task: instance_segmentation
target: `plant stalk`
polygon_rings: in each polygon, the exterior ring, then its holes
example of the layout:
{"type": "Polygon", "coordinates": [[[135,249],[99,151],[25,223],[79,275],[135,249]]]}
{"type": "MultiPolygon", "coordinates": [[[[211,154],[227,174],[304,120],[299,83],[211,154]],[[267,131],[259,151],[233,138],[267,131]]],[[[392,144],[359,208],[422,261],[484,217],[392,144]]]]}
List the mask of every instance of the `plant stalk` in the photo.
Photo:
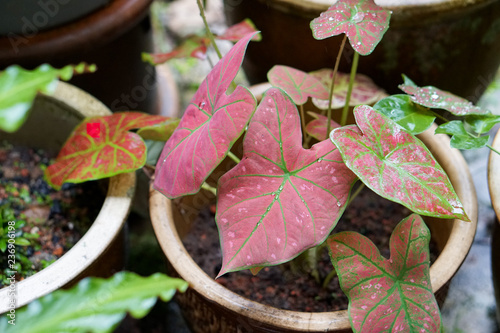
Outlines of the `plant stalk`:
{"type": "Polygon", "coordinates": [[[492,145],[486,144],[487,147],[491,150],[499,155],[500,155],[500,152],[491,146],[492,145]]]}
{"type": "Polygon", "coordinates": [[[301,105],[299,106],[301,121],[302,132],[306,142],[307,142],[307,137],[308,135],[306,131],[306,126],[305,122],[306,122],[305,118],[304,107],[305,106],[301,105]]]}
{"type": "Polygon", "coordinates": [[[201,187],[201,188],[211,192],[214,196],[217,196],[217,192],[216,188],[213,187],[208,184],[209,183],[204,182],[201,187]]]}
{"type": "Polygon", "coordinates": [[[355,76],[356,74],[359,61],[359,53],[355,52],[354,54],[352,67],[351,68],[350,78],[346,100],[342,113],[342,116],[340,125],[343,126],[346,124],[347,120],[348,112],[349,108],[349,104],[351,96],[354,83],[355,76]]]}
{"type": "Polygon", "coordinates": [[[333,72],[332,81],[330,86],[329,99],[327,113],[327,137],[328,137],[331,130],[332,108],[331,106],[333,98],[334,87],[340,61],[341,56],[343,52],[347,36],[345,33],[341,44],[336,60],[333,72]]]}
{"type": "Polygon", "coordinates": [[[228,155],[227,156],[232,159],[235,163],[240,163],[241,161],[235,154],[230,151],[228,151],[228,155]]]}
{"type": "Polygon", "coordinates": [[[215,38],[210,29],[205,15],[205,12],[203,4],[201,0],[197,0],[197,2],[200,14],[204,23],[207,34],[219,58],[219,60],[223,58],[220,51],[215,41],[215,38]]]}
{"type": "Polygon", "coordinates": [[[363,184],[362,182],[359,186],[351,196],[347,204],[347,206],[350,205],[353,200],[358,196],[365,186],[364,182],[363,184]]]}

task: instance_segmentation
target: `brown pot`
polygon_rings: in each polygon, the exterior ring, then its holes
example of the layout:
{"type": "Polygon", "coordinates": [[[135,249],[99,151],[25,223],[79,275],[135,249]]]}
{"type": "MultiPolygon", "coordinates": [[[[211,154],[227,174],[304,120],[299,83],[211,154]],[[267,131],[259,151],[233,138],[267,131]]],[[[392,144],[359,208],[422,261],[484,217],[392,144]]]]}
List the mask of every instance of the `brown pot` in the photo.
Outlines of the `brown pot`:
{"type": "MultiPolygon", "coordinates": [[[[41,271],[15,284],[16,292],[16,307],[20,307],[44,295],[63,287],[67,287],[77,282],[84,277],[91,276],[107,277],[124,268],[125,261],[124,252],[124,233],[123,226],[130,208],[135,186],[135,173],[127,173],[110,178],[106,197],[100,212],[85,235],[71,249],[55,262],[41,271]]],[[[7,140],[12,143],[57,152],[76,125],[85,117],[111,114],[110,110],[93,97],[79,89],[63,82],[59,82],[57,89],[51,96],[43,95],[37,96],[27,121],[18,131],[12,134],[0,132],[0,140],[7,140]]],[[[9,310],[9,287],[0,289],[0,314],[9,310]]]]}
{"type": "MultiPolygon", "coordinates": [[[[26,68],[33,68],[43,63],[49,63],[54,66],[59,67],[72,63],[87,62],[96,64],[98,68],[97,72],[91,75],[77,76],[70,82],[88,92],[100,100],[113,111],[136,110],[152,113],[156,111],[157,95],[155,68],[141,60],[141,52],[152,52],[152,32],[148,16],[151,0],[109,0],[108,4],[89,14],[64,25],[47,30],[42,30],[44,21],[38,21],[34,15],[22,28],[22,33],[13,33],[0,37],[0,70],[14,63],[26,68]]],[[[57,17],[66,6],[60,4],[57,17]]],[[[40,9],[39,13],[44,14],[47,10],[40,9]]],[[[62,0],[53,0],[62,3],[62,0]]]]}
{"type": "MultiPolygon", "coordinates": [[[[497,222],[494,227],[492,239],[492,270],[493,282],[497,307],[497,321],[500,326],[500,221],[500,156],[492,151],[490,155],[488,167],[488,174],[489,190],[492,204],[497,216],[497,222]]],[[[498,131],[492,144],[492,145],[496,150],[500,151],[500,131],[498,131]]]]}
{"type": "MultiPolygon", "coordinates": [[[[397,86],[402,83],[401,74],[406,74],[419,85],[433,85],[473,101],[477,101],[492,80],[500,63],[500,19],[500,0],[376,0],[378,4],[393,11],[390,26],[382,41],[371,55],[361,57],[358,72],[366,74],[389,93],[399,93],[397,86]]],[[[326,67],[333,68],[334,60],[337,55],[343,35],[320,41],[313,39],[309,25],[310,21],[326,10],[332,1],[304,0],[224,0],[226,17],[229,24],[234,24],[246,18],[251,18],[262,33],[262,41],[249,44],[244,63],[244,69],[251,83],[259,83],[267,80],[266,73],[275,64],[286,65],[309,71],[326,67]]],[[[353,52],[348,44],[340,65],[340,71],[349,73],[353,52]]]]}
{"type": "MultiPolygon", "coordinates": [[[[202,192],[195,196],[185,197],[174,205],[158,191],[151,190],[150,199],[150,213],[155,233],[173,271],[177,275],[189,283],[190,287],[185,294],[176,296],[184,316],[194,332],[200,333],[243,332],[351,332],[346,310],[322,313],[309,313],[283,310],[255,302],[238,295],[222,286],[208,276],[193,260],[183,246],[181,239],[189,227],[188,220],[197,215],[197,209],[209,203],[211,199],[202,192]]],[[[433,135],[435,127],[418,136],[428,147],[446,171],[472,222],[468,223],[458,220],[442,220],[430,218],[425,220],[432,231],[432,236],[441,252],[430,269],[431,283],[438,300],[446,293],[448,284],[463,262],[472,244],[477,224],[477,201],[474,186],[465,161],[459,151],[450,148],[448,136],[442,135],[433,135]]]]}

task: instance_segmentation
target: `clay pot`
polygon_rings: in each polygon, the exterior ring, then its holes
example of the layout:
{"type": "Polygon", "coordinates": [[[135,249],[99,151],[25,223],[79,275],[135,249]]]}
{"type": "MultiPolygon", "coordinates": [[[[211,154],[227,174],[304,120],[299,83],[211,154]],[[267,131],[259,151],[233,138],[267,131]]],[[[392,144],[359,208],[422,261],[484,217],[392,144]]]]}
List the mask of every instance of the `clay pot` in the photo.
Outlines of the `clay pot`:
{"type": "MultiPolygon", "coordinates": [[[[500,20],[500,1],[491,0],[377,0],[376,3],[393,11],[390,26],[382,41],[371,55],[361,57],[358,72],[366,74],[389,93],[399,93],[397,86],[402,83],[401,74],[406,74],[419,85],[433,85],[473,101],[477,101],[492,80],[500,63],[500,20]]],[[[326,67],[332,68],[344,34],[320,41],[313,39],[309,25],[310,21],[326,10],[333,1],[315,0],[224,0],[226,17],[229,25],[250,17],[262,33],[262,41],[249,44],[244,64],[245,71],[251,83],[259,83],[267,80],[266,73],[275,64],[287,65],[307,71],[315,70],[326,67]]],[[[348,44],[340,65],[340,71],[349,73],[353,52],[348,44]]]]}
{"type": "MultiPolygon", "coordinates": [[[[493,282],[497,307],[497,321],[500,325],[500,221],[500,156],[492,151],[490,155],[488,167],[488,178],[490,195],[493,207],[496,213],[497,218],[497,222],[494,227],[492,239],[492,270],[493,282]]],[[[492,145],[496,150],[500,150],[500,130],[496,135],[492,145]]]]}
{"type": "MultiPolygon", "coordinates": [[[[128,173],[115,176],[109,179],[108,191],[102,207],[97,217],[83,237],[71,249],[55,262],[41,271],[21,281],[16,283],[16,307],[20,307],[44,295],[63,287],[68,287],[85,277],[92,276],[109,277],[115,272],[123,269],[125,261],[124,252],[124,241],[125,235],[123,227],[129,212],[135,185],[135,173],[128,173]]],[[[54,94],[50,96],[44,95],[37,96],[27,122],[14,134],[0,133],[0,140],[7,140],[12,143],[57,152],[75,127],[85,117],[111,114],[110,110],[92,96],[71,85],[60,82],[54,94]]],[[[7,287],[0,289],[0,313],[8,312],[10,298],[7,287]]]]}
{"type": "MultiPolygon", "coordinates": [[[[82,62],[95,63],[99,69],[93,75],[80,75],[71,80],[71,83],[87,91],[101,101],[113,111],[137,110],[151,113],[156,111],[157,97],[156,73],[154,67],[141,60],[141,52],[152,52],[152,32],[148,16],[151,0],[105,0],[109,3],[87,15],[65,24],[46,30],[44,18],[50,17],[49,9],[39,8],[38,15],[27,16],[20,33],[12,33],[0,37],[0,70],[14,63],[26,68],[33,68],[43,63],[49,63],[56,67],[82,62]]],[[[53,0],[52,4],[59,3],[58,12],[53,18],[58,18],[69,4],[67,0],[53,0]]]]}
{"type": "MultiPolygon", "coordinates": [[[[197,216],[197,210],[211,202],[212,198],[201,192],[197,195],[182,198],[173,203],[159,192],[151,189],[150,198],[150,214],[156,236],[167,258],[173,274],[179,276],[189,283],[190,287],[186,293],[176,296],[184,317],[195,333],[245,332],[351,332],[347,310],[322,313],[309,313],[283,310],[255,302],[238,295],[222,286],[208,276],[193,260],[185,249],[181,240],[183,235],[188,232],[189,220],[197,216]]],[[[425,218],[440,252],[439,256],[430,269],[431,283],[439,303],[445,295],[448,284],[463,262],[472,244],[477,224],[477,202],[474,186],[465,161],[459,151],[450,148],[448,136],[442,135],[433,135],[435,127],[418,136],[428,147],[446,171],[472,222],[468,223],[458,220],[444,220],[425,218]]]]}

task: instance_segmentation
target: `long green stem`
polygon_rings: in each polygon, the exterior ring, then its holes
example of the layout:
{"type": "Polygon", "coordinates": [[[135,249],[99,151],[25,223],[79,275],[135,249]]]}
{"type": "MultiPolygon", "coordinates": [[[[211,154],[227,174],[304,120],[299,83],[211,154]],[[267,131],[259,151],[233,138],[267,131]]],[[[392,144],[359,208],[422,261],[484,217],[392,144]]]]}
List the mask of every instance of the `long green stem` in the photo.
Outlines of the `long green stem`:
{"type": "Polygon", "coordinates": [[[208,184],[209,183],[204,182],[201,187],[201,188],[211,192],[214,196],[217,196],[217,192],[216,188],[213,187],[208,184]]]}
{"type": "Polygon", "coordinates": [[[324,280],[322,286],[325,290],[326,289],[332,278],[336,276],[337,274],[335,269],[332,269],[325,279],[324,280]]]}
{"type": "Polygon", "coordinates": [[[486,146],[491,150],[499,155],[500,155],[500,152],[491,146],[492,145],[487,144],[486,146]]]}
{"type": "Polygon", "coordinates": [[[222,56],[220,51],[215,41],[214,35],[212,33],[210,29],[205,15],[205,11],[201,0],[197,0],[197,2],[200,14],[204,23],[207,34],[220,60],[221,58],[222,60],[222,56]]]}
{"type": "Polygon", "coordinates": [[[365,185],[364,183],[361,183],[356,190],[351,196],[347,204],[347,206],[351,204],[351,203],[360,193],[363,189],[364,189],[365,185]]]}
{"type": "Polygon", "coordinates": [[[327,113],[327,137],[328,137],[331,130],[332,108],[332,104],[334,88],[339,65],[341,56],[343,52],[347,36],[345,33],[341,44],[336,60],[333,72],[332,81],[330,86],[329,99],[327,113]]]}
{"type": "Polygon", "coordinates": [[[354,83],[355,76],[356,74],[359,61],[359,53],[355,52],[354,54],[353,61],[351,69],[350,78],[346,100],[342,113],[342,116],[340,125],[342,126],[346,125],[349,108],[349,104],[351,96],[354,83]]]}
{"type": "Polygon", "coordinates": [[[241,161],[235,154],[230,151],[229,151],[227,156],[231,158],[234,162],[239,163],[241,161]]]}

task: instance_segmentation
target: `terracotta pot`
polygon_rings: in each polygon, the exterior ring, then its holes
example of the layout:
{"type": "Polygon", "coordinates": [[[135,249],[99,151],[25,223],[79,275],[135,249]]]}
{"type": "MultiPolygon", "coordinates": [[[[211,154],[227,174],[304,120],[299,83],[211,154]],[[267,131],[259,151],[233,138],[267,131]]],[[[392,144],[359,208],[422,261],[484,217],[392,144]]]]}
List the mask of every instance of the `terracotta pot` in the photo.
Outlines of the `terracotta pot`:
{"type": "MultiPolygon", "coordinates": [[[[99,70],[91,75],[76,76],[71,82],[99,99],[113,111],[136,110],[147,112],[155,112],[157,107],[157,90],[155,68],[141,60],[141,52],[152,52],[152,32],[148,16],[151,0],[108,0],[109,4],[85,16],[53,29],[43,30],[42,21],[28,20],[20,34],[13,33],[0,37],[0,70],[14,63],[26,68],[33,68],[43,63],[49,63],[54,66],[59,67],[72,63],[87,62],[96,64],[99,70]]],[[[53,0],[59,3],[68,2],[68,0],[53,0]]],[[[62,12],[65,5],[60,4],[59,8],[62,12]]]]}
{"type": "MultiPolygon", "coordinates": [[[[197,216],[198,209],[208,204],[213,198],[207,197],[204,192],[177,200],[175,205],[159,192],[151,189],[150,200],[150,213],[155,233],[174,274],[189,282],[190,287],[185,294],[176,296],[184,316],[194,332],[204,333],[221,332],[351,332],[346,310],[323,313],[309,313],[283,310],[255,302],[238,295],[222,286],[208,276],[192,259],[182,244],[182,235],[188,232],[190,220],[197,216]]],[[[418,136],[429,148],[446,171],[472,222],[468,223],[458,220],[442,220],[430,218],[426,219],[440,253],[430,270],[431,282],[439,302],[446,293],[448,284],[463,262],[472,244],[477,224],[477,202],[474,186],[465,161],[459,151],[450,148],[448,136],[442,135],[433,136],[435,127],[418,136]]]]}
{"type": "MultiPolygon", "coordinates": [[[[433,85],[452,92],[473,101],[477,101],[492,80],[500,63],[498,55],[500,51],[500,0],[376,0],[378,4],[393,11],[390,28],[373,53],[360,59],[358,72],[366,74],[389,93],[399,93],[397,85],[402,83],[401,74],[406,74],[419,85],[433,85]]],[[[306,71],[314,70],[326,67],[332,68],[342,40],[343,35],[320,41],[314,39],[308,24],[324,10],[334,1],[317,0],[224,0],[226,17],[229,25],[250,17],[262,33],[263,41],[249,44],[244,63],[244,69],[251,83],[265,82],[267,71],[275,64],[289,65],[306,71]]],[[[348,45],[340,65],[340,71],[350,72],[353,50],[348,45]]]]}
{"type": "MultiPolygon", "coordinates": [[[[130,208],[135,185],[135,173],[127,173],[110,178],[106,197],[100,212],[85,235],[71,249],[55,262],[41,271],[15,284],[17,292],[16,297],[16,307],[20,307],[38,298],[62,287],[70,286],[86,276],[96,276],[107,277],[122,269],[125,263],[124,250],[124,233],[123,226],[130,208]]],[[[12,134],[0,133],[0,141],[5,139],[14,144],[25,145],[50,151],[58,151],[76,125],[85,117],[99,115],[107,115],[112,113],[103,104],[88,94],[73,86],[60,82],[53,96],[38,95],[27,122],[22,126],[20,130],[12,134]]],[[[0,292],[0,313],[6,312],[9,308],[8,288],[2,288],[0,292]]]]}
{"type": "MultiPolygon", "coordinates": [[[[492,151],[490,155],[488,167],[488,178],[490,195],[493,207],[496,213],[497,218],[497,222],[494,227],[492,239],[492,270],[493,282],[497,307],[497,321],[500,326],[500,221],[500,156],[492,151]]],[[[495,149],[500,151],[500,131],[498,131],[492,144],[495,149]]]]}

